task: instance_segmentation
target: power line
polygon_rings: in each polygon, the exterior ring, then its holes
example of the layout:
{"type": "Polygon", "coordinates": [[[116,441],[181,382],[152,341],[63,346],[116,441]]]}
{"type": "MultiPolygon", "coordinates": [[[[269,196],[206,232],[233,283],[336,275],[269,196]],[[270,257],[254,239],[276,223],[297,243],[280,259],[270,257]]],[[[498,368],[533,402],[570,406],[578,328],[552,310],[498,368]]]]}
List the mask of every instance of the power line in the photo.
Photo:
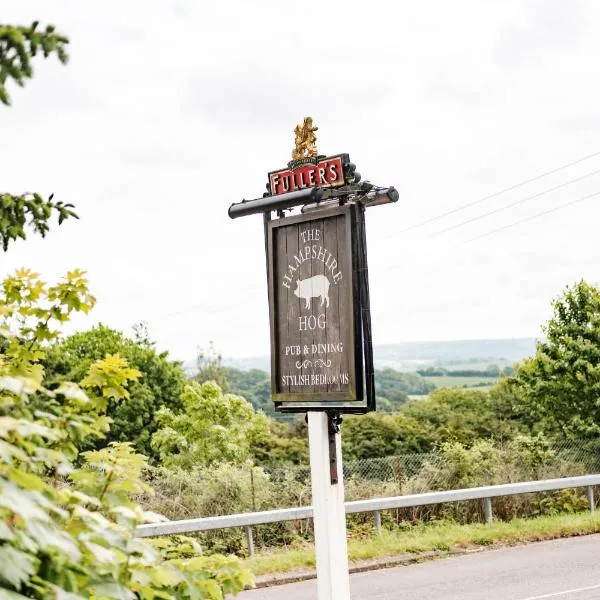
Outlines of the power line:
{"type": "Polygon", "coordinates": [[[508,192],[551,175],[595,157],[600,156],[600,151],[585,156],[578,159],[525,180],[494,193],[483,197],[477,200],[470,202],[412,225],[406,228],[379,239],[385,240],[421,227],[450,215],[454,214],[460,211],[501,195],[508,192]]]}
{"type": "Polygon", "coordinates": [[[459,243],[458,246],[472,242],[489,236],[499,232],[516,226],[521,224],[541,217],[546,215],[568,207],[596,196],[600,196],[600,191],[579,198],[539,213],[537,213],[531,216],[490,231],[465,241],[459,243]]]}
{"type": "MultiPolygon", "coordinates": [[[[232,305],[221,306],[213,308],[209,308],[204,304],[197,304],[166,314],[149,319],[149,321],[159,321],[178,316],[198,310],[203,310],[204,313],[210,315],[222,313],[235,308],[239,308],[239,302],[238,304],[232,305]]],[[[262,287],[263,287],[264,283],[251,284],[242,289],[241,291],[248,291],[262,287]]]]}
{"type": "MultiPolygon", "coordinates": [[[[487,232],[475,237],[455,244],[448,248],[455,248],[492,235],[502,231],[536,219],[546,215],[563,209],[586,200],[600,195],[600,191],[576,199],[541,212],[535,214],[523,219],[487,232]]],[[[397,269],[405,266],[405,263],[397,263],[382,270],[379,272],[385,272],[397,269]]]]}
{"type": "MultiPolygon", "coordinates": [[[[478,220],[537,198],[600,173],[600,169],[573,179],[533,195],[522,198],[510,204],[477,216],[424,237],[423,239],[429,239],[478,220]]],[[[458,243],[451,247],[456,247],[482,238],[556,211],[600,194],[600,192],[598,192],[558,206],[552,209],[547,210],[511,224],[504,226],[462,242],[458,243]]],[[[203,310],[205,315],[214,315],[230,311],[239,308],[239,304],[226,305],[215,308],[208,308],[203,304],[198,304],[149,320],[154,321],[164,320],[198,310],[203,310]]],[[[243,291],[247,291],[261,287],[265,284],[252,284],[246,287],[243,291]]],[[[384,272],[398,268],[403,265],[397,264],[382,270],[384,272]]]]}
{"type": "Polygon", "coordinates": [[[547,189],[541,192],[520,199],[514,202],[485,213],[432,233],[424,237],[423,239],[429,239],[471,223],[516,206],[538,198],[552,192],[600,173],[600,169],[584,175],[570,180],[547,189]]]}
{"type": "MultiPolygon", "coordinates": [[[[531,178],[469,203],[460,206],[392,234],[378,239],[385,240],[436,221],[450,215],[528,184],[600,155],[600,151],[585,156],[531,178]]],[[[424,240],[436,236],[451,230],[536,198],[596,174],[600,173],[600,169],[569,181],[539,193],[519,200],[504,207],[497,209],[426,236],[424,240]]],[[[238,305],[223,306],[216,308],[207,308],[205,304],[196,304],[183,309],[149,319],[149,321],[160,321],[199,310],[209,315],[223,313],[238,307],[238,305]]],[[[262,283],[248,285],[243,291],[248,291],[262,286],[262,283]]],[[[396,267],[383,269],[387,271],[396,267]]]]}

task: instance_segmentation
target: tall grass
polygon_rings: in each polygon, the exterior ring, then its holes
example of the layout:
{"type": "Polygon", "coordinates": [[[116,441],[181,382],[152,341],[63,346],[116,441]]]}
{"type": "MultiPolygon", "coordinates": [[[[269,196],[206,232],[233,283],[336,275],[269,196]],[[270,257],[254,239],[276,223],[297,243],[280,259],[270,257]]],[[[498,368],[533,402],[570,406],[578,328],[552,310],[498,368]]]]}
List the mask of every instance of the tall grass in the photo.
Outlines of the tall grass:
{"type": "MultiPolygon", "coordinates": [[[[540,438],[521,437],[501,446],[482,439],[469,448],[457,443],[446,444],[436,454],[408,455],[348,463],[344,465],[345,495],[347,500],[363,499],[540,479],[570,476],[599,471],[600,453],[596,446],[573,445],[556,448],[540,438]]],[[[260,467],[221,465],[212,469],[198,469],[191,471],[156,469],[149,471],[148,477],[157,494],[140,498],[144,506],[173,520],[311,505],[310,473],[307,467],[266,470],[260,467]]],[[[494,518],[504,522],[519,517],[533,517],[577,512],[588,506],[583,490],[562,490],[537,494],[529,494],[493,499],[494,518]]],[[[382,516],[384,528],[394,530],[399,527],[448,519],[461,524],[480,523],[485,519],[481,500],[385,511],[382,516]]],[[[255,547],[265,549],[274,547],[299,548],[313,540],[312,520],[265,524],[254,528],[255,547]]],[[[234,528],[202,533],[197,536],[206,551],[233,552],[244,555],[247,549],[243,529],[234,528]]],[[[348,528],[351,536],[372,531],[372,514],[348,515],[348,528]]]]}
{"type": "MultiPolygon", "coordinates": [[[[355,563],[364,560],[399,558],[409,554],[418,556],[433,551],[447,552],[452,550],[471,549],[498,544],[514,544],[532,541],[538,541],[600,532],[600,514],[583,513],[553,516],[546,516],[529,519],[517,519],[507,522],[495,521],[492,525],[474,524],[463,525],[445,521],[407,526],[393,531],[385,531],[380,535],[373,534],[368,537],[351,538],[348,544],[350,561],[355,563]]],[[[304,547],[288,550],[275,550],[258,554],[245,560],[247,565],[256,575],[279,573],[315,566],[314,547],[306,545],[304,547]]]]}

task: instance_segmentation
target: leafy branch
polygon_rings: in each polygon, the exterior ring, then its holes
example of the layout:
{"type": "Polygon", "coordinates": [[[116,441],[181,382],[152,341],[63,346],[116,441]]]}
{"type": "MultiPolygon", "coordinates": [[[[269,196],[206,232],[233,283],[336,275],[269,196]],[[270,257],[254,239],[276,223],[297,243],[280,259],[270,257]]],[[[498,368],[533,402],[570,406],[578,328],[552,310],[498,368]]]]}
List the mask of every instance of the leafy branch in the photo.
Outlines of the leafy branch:
{"type": "Polygon", "coordinates": [[[53,54],[57,56],[61,63],[66,64],[68,57],[66,49],[68,38],[61,34],[57,33],[53,25],[47,25],[45,30],[38,30],[39,21],[35,21],[31,26],[0,25],[0,102],[6,105],[10,105],[10,98],[5,85],[10,78],[22,88],[25,84],[26,80],[32,78],[33,74],[31,59],[41,53],[46,58],[53,54]]]}
{"type": "Polygon", "coordinates": [[[7,251],[9,244],[19,238],[26,239],[26,227],[30,227],[44,238],[49,229],[49,222],[53,214],[57,215],[59,225],[69,218],[80,218],[73,210],[73,205],[53,200],[53,193],[46,201],[37,193],[16,196],[8,193],[1,193],[0,198],[0,242],[4,251],[7,251]]]}

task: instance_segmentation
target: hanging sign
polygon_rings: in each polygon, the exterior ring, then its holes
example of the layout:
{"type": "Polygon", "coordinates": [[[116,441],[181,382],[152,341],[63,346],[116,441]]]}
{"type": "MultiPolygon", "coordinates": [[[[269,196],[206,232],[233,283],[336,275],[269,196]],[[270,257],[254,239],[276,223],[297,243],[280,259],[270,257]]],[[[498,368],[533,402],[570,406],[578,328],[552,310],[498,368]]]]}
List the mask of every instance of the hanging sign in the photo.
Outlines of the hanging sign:
{"type": "Polygon", "coordinates": [[[308,403],[312,406],[331,407],[331,403],[344,407],[364,400],[363,325],[361,315],[361,298],[365,297],[360,285],[360,230],[362,213],[357,205],[346,205],[302,215],[268,221],[267,229],[267,247],[269,266],[269,287],[270,297],[272,398],[283,408],[289,403],[308,403]]]}

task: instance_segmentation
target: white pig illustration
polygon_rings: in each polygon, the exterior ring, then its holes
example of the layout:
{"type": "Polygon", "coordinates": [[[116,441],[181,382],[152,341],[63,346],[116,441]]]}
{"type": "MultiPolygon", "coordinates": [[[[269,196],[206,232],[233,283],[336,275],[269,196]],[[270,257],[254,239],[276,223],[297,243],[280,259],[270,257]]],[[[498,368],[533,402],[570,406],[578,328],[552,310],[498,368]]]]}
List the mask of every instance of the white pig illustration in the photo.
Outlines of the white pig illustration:
{"type": "Polygon", "coordinates": [[[310,309],[311,298],[316,297],[320,297],[321,301],[321,307],[326,302],[327,309],[329,306],[329,291],[330,283],[328,279],[325,275],[318,275],[305,279],[296,281],[296,288],[293,293],[296,297],[305,299],[306,303],[305,305],[306,309],[310,309]]]}

